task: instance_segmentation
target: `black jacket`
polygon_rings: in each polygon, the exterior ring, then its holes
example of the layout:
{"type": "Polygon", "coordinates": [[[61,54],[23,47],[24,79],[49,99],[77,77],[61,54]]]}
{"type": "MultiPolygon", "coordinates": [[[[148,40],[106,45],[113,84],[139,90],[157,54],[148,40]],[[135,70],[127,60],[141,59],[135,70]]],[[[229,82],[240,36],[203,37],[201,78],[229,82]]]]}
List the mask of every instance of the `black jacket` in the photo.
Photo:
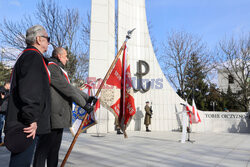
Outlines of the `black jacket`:
{"type": "Polygon", "coordinates": [[[37,134],[44,134],[50,132],[50,93],[49,76],[46,67],[47,60],[43,56],[35,47],[29,45],[21,55],[17,61],[14,67],[12,77],[8,106],[7,113],[5,131],[6,133],[15,123],[20,122],[28,126],[33,122],[37,122],[37,134]],[[26,50],[29,49],[34,49],[37,51],[31,50],[26,50]]]}
{"type": "Polygon", "coordinates": [[[65,76],[64,72],[63,71],[64,66],[61,62],[54,58],[50,58],[52,59],[49,59],[49,65],[48,67],[51,74],[51,125],[52,129],[62,128],[66,128],[71,127],[72,121],[72,102],[74,102],[80,106],[80,107],[84,107],[89,97],[87,94],[81,91],[69,83],[65,76]]]}
{"type": "Polygon", "coordinates": [[[0,93],[4,94],[4,98],[0,100],[0,114],[2,114],[6,115],[8,102],[9,92],[9,90],[6,90],[3,86],[1,87],[0,88],[0,93]]]}

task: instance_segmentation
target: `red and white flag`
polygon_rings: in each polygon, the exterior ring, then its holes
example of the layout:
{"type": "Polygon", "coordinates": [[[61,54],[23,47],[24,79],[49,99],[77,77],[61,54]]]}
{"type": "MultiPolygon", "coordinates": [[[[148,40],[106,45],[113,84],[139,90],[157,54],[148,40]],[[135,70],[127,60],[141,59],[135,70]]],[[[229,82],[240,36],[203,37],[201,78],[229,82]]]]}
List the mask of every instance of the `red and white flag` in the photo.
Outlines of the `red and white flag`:
{"type": "Polygon", "coordinates": [[[133,93],[132,81],[131,76],[130,65],[128,61],[127,51],[127,47],[125,46],[122,57],[118,59],[118,60],[115,66],[106,82],[104,89],[102,91],[101,100],[101,104],[106,108],[110,110],[119,121],[119,124],[122,130],[125,131],[129,124],[132,118],[136,111],[134,102],[133,93]]]}
{"type": "Polygon", "coordinates": [[[186,110],[189,117],[190,124],[194,123],[195,124],[199,123],[200,121],[201,123],[201,120],[197,109],[193,98],[192,103],[192,108],[186,101],[186,110]]]}
{"type": "Polygon", "coordinates": [[[125,131],[132,118],[132,116],[136,113],[133,95],[133,89],[131,76],[130,65],[128,61],[127,48],[125,44],[125,48],[123,53],[122,68],[122,84],[121,82],[122,87],[121,98],[120,109],[119,120],[120,126],[123,131],[125,131]]]}
{"type": "Polygon", "coordinates": [[[118,118],[120,110],[120,106],[121,88],[122,70],[122,66],[121,61],[119,58],[116,64],[106,82],[101,92],[100,101],[102,106],[106,108],[113,113],[116,118],[118,118]]]}
{"type": "MultiPolygon", "coordinates": [[[[88,83],[84,84],[85,88],[84,86],[85,93],[86,93],[90,96],[95,96],[95,92],[96,84],[95,82],[89,82],[91,83],[86,84],[88,83]]],[[[100,108],[100,100],[98,99],[96,103],[94,108],[94,112],[91,112],[91,117],[96,119],[97,118],[96,115],[97,110],[101,109],[100,108]]],[[[90,117],[89,119],[91,119],[90,117]]]]}
{"type": "Polygon", "coordinates": [[[193,112],[192,117],[192,121],[193,123],[197,123],[201,122],[201,120],[197,109],[195,103],[194,98],[192,101],[192,114],[193,112]]]}
{"type": "Polygon", "coordinates": [[[186,99],[185,109],[187,113],[188,117],[189,115],[189,121],[191,125],[192,123],[192,114],[191,107],[188,103],[186,99]]]}

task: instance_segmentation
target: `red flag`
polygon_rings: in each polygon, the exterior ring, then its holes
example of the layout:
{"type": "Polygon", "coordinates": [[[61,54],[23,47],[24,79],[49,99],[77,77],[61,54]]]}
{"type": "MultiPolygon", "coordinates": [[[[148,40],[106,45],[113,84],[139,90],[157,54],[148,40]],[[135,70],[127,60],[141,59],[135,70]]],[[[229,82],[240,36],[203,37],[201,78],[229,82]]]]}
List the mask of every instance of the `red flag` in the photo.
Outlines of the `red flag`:
{"type": "Polygon", "coordinates": [[[102,90],[101,96],[100,98],[102,106],[103,106],[109,110],[114,114],[114,116],[118,118],[120,110],[121,85],[122,72],[122,68],[121,61],[119,58],[107,81],[103,89],[102,90]]]}
{"type": "Polygon", "coordinates": [[[120,112],[119,116],[119,120],[120,126],[123,131],[125,131],[132,118],[132,117],[135,113],[136,112],[135,107],[133,95],[132,81],[131,76],[130,65],[128,61],[127,54],[127,48],[125,44],[125,48],[123,53],[122,74],[122,80],[121,87],[122,85],[121,93],[120,112]]]}
{"type": "Polygon", "coordinates": [[[119,124],[122,130],[125,131],[131,120],[136,111],[135,108],[134,100],[133,95],[133,91],[131,75],[130,67],[127,56],[127,48],[125,45],[125,49],[124,49],[122,58],[118,59],[118,60],[115,66],[106,82],[105,89],[102,90],[101,100],[101,104],[106,108],[110,110],[114,115],[114,116],[119,118],[119,124]]]}

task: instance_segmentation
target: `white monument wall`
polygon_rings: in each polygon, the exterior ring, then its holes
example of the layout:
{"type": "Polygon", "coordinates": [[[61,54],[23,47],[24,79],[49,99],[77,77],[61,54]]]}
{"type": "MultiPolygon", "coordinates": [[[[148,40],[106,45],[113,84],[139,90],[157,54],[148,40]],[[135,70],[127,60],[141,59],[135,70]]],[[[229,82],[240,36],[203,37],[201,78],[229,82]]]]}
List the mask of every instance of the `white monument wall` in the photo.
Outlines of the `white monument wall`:
{"type": "MultiPolygon", "coordinates": [[[[95,80],[99,78],[103,79],[108,69],[114,58],[115,52],[115,25],[114,27],[115,21],[115,0],[92,0],[91,7],[91,19],[90,42],[90,47],[89,70],[89,78],[94,78],[91,80],[95,80]]],[[[104,133],[108,132],[114,126],[109,127],[106,120],[114,119],[112,114],[108,111],[102,107],[97,113],[96,112],[98,123],[99,124],[95,126],[88,129],[89,133],[98,131],[104,133]]]]}
{"type": "Polygon", "coordinates": [[[146,16],[145,5],[145,0],[118,0],[118,43],[120,48],[124,40],[128,30],[136,28],[127,44],[128,49],[128,53],[129,59],[131,66],[132,77],[136,77],[135,75],[137,71],[137,64],[140,59],[147,62],[150,68],[149,73],[142,78],[147,79],[151,81],[151,89],[145,93],[138,92],[134,93],[135,103],[137,111],[135,118],[131,123],[128,130],[145,130],[144,119],[145,112],[144,110],[145,102],[149,101],[153,103],[153,112],[152,125],[149,127],[154,131],[167,131],[177,129],[178,125],[176,117],[176,110],[180,111],[182,108],[179,103],[184,101],[177,95],[175,91],[170,85],[167,81],[163,73],[155,56],[150,37],[148,29],[146,16]]]}
{"type": "Polygon", "coordinates": [[[223,112],[203,111],[199,111],[199,114],[201,118],[201,123],[192,125],[192,131],[195,132],[221,132],[228,133],[226,132],[235,133],[249,133],[250,131],[250,120],[248,114],[243,112],[223,112]]]}
{"type": "MultiPolygon", "coordinates": [[[[153,113],[152,124],[149,128],[154,131],[168,131],[180,129],[181,124],[181,115],[176,115],[176,113],[182,111],[182,106],[179,104],[184,102],[176,93],[174,89],[170,86],[163,73],[155,56],[148,30],[145,8],[145,0],[118,0],[118,47],[120,47],[125,39],[128,30],[136,28],[127,44],[129,60],[131,65],[132,78],[136,80],[137,66],[138,61],[141,60],[147,62],[150,69],[148,74],[142,77],[144,80],[147,79],[152,82],[150,90],[145,93],[139,91],[134,94],[136,110],[137,110],[136,114],[130,124],[128,130],[137,131],[145,131],[144,118],[145,113],[144,108],[146,100],[153,103],[153,113]]],[[[104,77],[115,56],[115,0],[92,0],[91,17],[90,47],[89,76],[95,79],[104,77]]],[[[201,123],[192,125],[192,132],[249,132],[249,119],[245,113],[240,113],[210,112],[200,111],[201,123]]],[[[94,132],[106,133],[114,130],[114,116],[108,111],[102,107],[97,113],[98,125],[88,129],[88,133],[96,133],[94,132]]],[[[136,81],[134,87],[137,87],[136,81]]],[[[142,71],[145,71],[144,66],[142,71]]]]}
{"type": "MultiPolygon", "coordinates": [[[[147,93],[136,92],[134,95],[137,112],[128,129],[129,130],[145,130],[144,119],[145,112],[144,110],[145,102],[149,101],[153,103],[153,110],[154,112],[152,120],[152,125],[149,127],[154,131],[165,131],[179,128],[178,125],[175,112],[182,110],[180,103],[182,100],[174,91],[167,81],[163,73],[155,56],[151,42],[148,30],[145,9],[145,0],[123,0],[118,2],[118,42],[119,48],[125,39],[128,30],[136,28],[131,38],[127,43],[132,72],[132,77],[135,77],[137,61],[141,60],[146,61],[150,67],[150,72],[142,79],[147,79],[151,81],[151,88],[147,93]]],[[[89,72],[89,77],[100,78],[104,78],[105,75],[115,56],[115,6],[115,0],[92,0],[91,15],[90,49],[89,72]]],[[[96,126],[89,129],[88,132],[96,132],[98,127],[99,132],[104,133],[114,130],[114,116],[101,106],[101,110],[97,114],[99,124],[96,126]]]]}

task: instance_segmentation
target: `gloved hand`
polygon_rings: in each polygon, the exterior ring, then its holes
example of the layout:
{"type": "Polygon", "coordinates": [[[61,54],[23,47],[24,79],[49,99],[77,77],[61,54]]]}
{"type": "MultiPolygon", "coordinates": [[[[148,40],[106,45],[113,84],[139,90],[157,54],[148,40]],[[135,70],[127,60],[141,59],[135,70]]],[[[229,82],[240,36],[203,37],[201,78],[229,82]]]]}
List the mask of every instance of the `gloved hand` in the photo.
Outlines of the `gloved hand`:
{"type": "Polygon", "coordinates": [[[88,115],[89,114],[94,110],[94,107],[89,103],[87,103],[83,108],[86,112],[87,110],[88,115]]]}
{"type": "Polygon", "coordinates": [[[93,107],[96,103],[98,99],[94,96],[90,96],[88,100],[87,99],[87,103],[89,103],[93,105],[93,107]]]}

